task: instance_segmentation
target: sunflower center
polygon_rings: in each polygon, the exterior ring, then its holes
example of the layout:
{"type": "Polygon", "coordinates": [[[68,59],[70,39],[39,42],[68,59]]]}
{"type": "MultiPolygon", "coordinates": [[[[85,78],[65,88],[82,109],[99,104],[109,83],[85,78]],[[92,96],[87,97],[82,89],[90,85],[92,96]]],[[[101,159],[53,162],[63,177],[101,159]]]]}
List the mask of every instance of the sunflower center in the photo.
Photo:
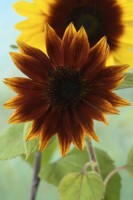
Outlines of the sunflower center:
{"type": "Polygon", "coordinates": [[[67,66],[63,67],[57,67],[57,69],[50,75],[49,80],[46,87],[45,94],[46,97],[49,103],[61,110],[67,109],[68,107],[72,106],[76,106],[84,97],[87,93],[88,89],[88,81],[83,79],[80,72],[74,70],[69,67],[65,67],[67,66]]]}
{"type": "Polygon", "coordinates": [[[102,37],[101,32],[102,24],[102,20],[98,13],[95,9],[91,7],[81,6],[77,6],[77,7],[73,9],[70,13],[68,18],[67,21],[68,24],[72,21],[74,24],[77,30],[83,25],[88,35],[89,39],[89,40],[91,43],[95,43],[97,41],[93,41],[95,37],[95,40],[97,40],[102,37]]]}

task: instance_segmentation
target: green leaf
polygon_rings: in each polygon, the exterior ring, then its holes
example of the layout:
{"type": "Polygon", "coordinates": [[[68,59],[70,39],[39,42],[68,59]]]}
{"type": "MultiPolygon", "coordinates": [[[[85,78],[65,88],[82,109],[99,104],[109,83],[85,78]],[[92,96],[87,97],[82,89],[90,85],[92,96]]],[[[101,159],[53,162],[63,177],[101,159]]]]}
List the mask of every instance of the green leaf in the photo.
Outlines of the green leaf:
{"type": "MultiPolygon", "coordinates": [[[[121,184],[121,179],[119,174],[117,172],[109,181],[106,188],[105,196],[104,200],[120,200],[121,184]]],[[[105,179],[108,174],[117,167],[114,165],[114,161],[111,159],[107,153],[101,150],[97,149],[96,148],[96,152],[97,158],[100,168],[103,179],[105,179]]]]}
{"type": "Polygon", "coordinates": [[[25,151],[26,157],[27,160],[31,153],[32,153],[36,151],[37,151],[38,147],[38,138],[33,139],[29,141],[26,141],[26,137],[28,133],[31,126],[31,122],[27,122],[29,123],[25,123],[23,133],[23,139],[25,151]]]}
{"type": "Polygon", "coordinates": [[[50,141],[47,147],[42,153],[41,167],[40,174],[44,173],[44,166],[49,163],[50,163],[50,162],[52,159],[54,154],[58,148],[58,141],[57,136],[53,136],[50,141]]]}
{"type": "MultiPolygon", "coordinates": [[[[83,151],[79,151],[74,148],[67,156],[51,164],[46,165],[40,175],[42,179],[48,182],[57,186],[58,186],[63,177],[69,173],[74,172],[80,172],[83,167],[89,160],[89,158],[88,153],[86,149],[83,151]]],[[[120,198],[120,191],[121,183],[119,174],[117,173],[112,177],[107,186],[105,196],[105,200],[119,200],[120,198]]],[[[103,179],[115,168],[114,163],[107,154],[103,151],[99,149],[96,149],[96,153],[101,172],[103,179]]],[[[87,169],[90,170],[90,169],[91,168],[87,169]]]]}
{"type": "Polygon", "coordinates": [[[126,73],[125,79],[123,81],[116,89],[116,90],[120,89],[131,88],[133,87],[133,73],[126,73]]]}
{"type": "Polygon", "coordinates": [[[12,125],[8,128],[5,131],[0,137],[0,160],[11,159],[20,155],[24,153],[25,152],[23,142],[23,132],[24,124],[19,124],[17,125],[12,125]]]}
{"type": "Polygon", "coordinates": [[[127,162],[126,169],[131,177],[133,177],[133,147],[129,150],[127,162]]]}
{"type": "Polygon", "coordinates": [[[87,172],[86,174],[78,173],[71,173],[65,176],[62,180],[59,186],[60,200],[101,200],[103,196],[104,192],[104,187],[103,182],[100,177],[96,173],[92,172],[87,172]]]}
{"type": "MultiPolygon", "coordinates": [[[[49,163],[50,163],[54,155],[54,154],[56,151],[58,147],[58,141],[56,136],[52,137],[48,145],[45,150],[40,154],[42,154],[41,159],[41,160],[40,174],[43,174],[44,172],[44,166],[49,163]]],[[[32,167],[34,165],[35,157],[35,152],[33,153],[31,153],[27,160],[24,159],[26,158],[22,157],[25,161],[27,161],[32,167]]]]}

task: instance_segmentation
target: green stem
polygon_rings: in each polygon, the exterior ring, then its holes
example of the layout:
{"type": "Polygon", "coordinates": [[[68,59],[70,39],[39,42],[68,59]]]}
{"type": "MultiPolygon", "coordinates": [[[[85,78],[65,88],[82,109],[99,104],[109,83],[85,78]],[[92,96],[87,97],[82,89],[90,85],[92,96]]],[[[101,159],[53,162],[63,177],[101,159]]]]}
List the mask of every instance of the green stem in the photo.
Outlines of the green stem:
{"type": "Polygon", "coordinates": [[[94,149],[92,143],[91,139],[88,137],[86,138],[88,150],[90,159],[90,162],[93,162],[97,164],[93,165],[92,166],[92,170],[101,175],[98,163],[97,162],[97,161],[94,149]]]}
{"type": "Polygon", "coordinates": [[[121,166],[115,169],[108,174],[104,181],[104,183],[105,187],[106,187],[109,181],[112,177],[112,176],[121,170],[122,170],[126,169],[126,165],[122,165],[124,166],[121,166]]]}
{"type": "Polygon", "coordinates": [[[94,164],[95,166],[95,163],[91,161],[89,162],[87,162],[82,169],[81,173],[82,172],[84,174],[85,174],[89,166],[90,167],[91,165],[91,168],[94,164]]]}
{"type": "Polygon", "coordinates": [[[41,158],[41,153],[39,152],[37,152],[35,156],[35,160],[34,169],[33,177],[31,191],[30,200],[35,200],[38,188],[40,182],[40,178],[39,178],[38,174],[40,170],[41,158]]]}

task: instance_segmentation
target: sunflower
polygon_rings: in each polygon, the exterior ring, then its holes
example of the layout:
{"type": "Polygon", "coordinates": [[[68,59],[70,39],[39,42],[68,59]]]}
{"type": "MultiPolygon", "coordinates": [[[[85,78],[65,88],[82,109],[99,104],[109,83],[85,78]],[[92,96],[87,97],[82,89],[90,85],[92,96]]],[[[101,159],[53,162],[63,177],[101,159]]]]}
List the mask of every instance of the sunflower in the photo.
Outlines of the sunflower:
{"type": "Polygon", "coordinates": [[[14,8],[20,15],[28,17],[25,21],[18,23],[16,26],[17,29],[22,31],[21,36],[20,34],[19,39],[27,43],[32,46],[39,48],[45,51],[44,42],[44,25],[47,21],[55,30],[57,34],[61,37],[63,36],[66,26],[71,22],[73,22],[77,30],[83,25],[88,35],[91,47],[97,43],[101,37],[106,36],[108,43],[110,47],[110,56],[108,59],[108,64],[121,63],[127,63],[133,67],[133,53],[130,51],[133,46],[133,27],[131,23],[133,22],[133,3],[126,0],[33,0],[33,2],[22,1],[14,4],[14,8]]]}
{"type": "Polygon", "coordinates": [[[40,50],[29,46],[25,43],[19,42],[20,53],[11,53],[12,58],[17,67],[29,78],[24,78],[18,77],[5,79],[5,83],[19,95],[5,103],[6,108],[15,108],[16,110],[10,118],[9,123],[18,123],[22,122],[33,121],[32,127],[27,136],[27,140],[39,137],[39,150],[42,151],[47,145],[51,137],[57,133],[59,141],[62,156],[66,155],[72,142],[81,151],[84,147],[84,136],[85,134],[98,142],[98,138],[94,130],[93,119],[101,121],[107,124],[104,114],[116,114],[120,113],[116,107],[129,105],[129,103],[115,94],[112,90],[118,86],[124,78],[123,70],[127,69],[127,65],[106,67],[105,64],[109,51],[109,47],[104,36],[94,47],[90,48],[87,35],[83,27],[77,32],[75,28],[72,23],[67,27],[62,40],[58,37],[55,31],[48,25],[46,25],[46,41],[47,55],[40,50]]]}

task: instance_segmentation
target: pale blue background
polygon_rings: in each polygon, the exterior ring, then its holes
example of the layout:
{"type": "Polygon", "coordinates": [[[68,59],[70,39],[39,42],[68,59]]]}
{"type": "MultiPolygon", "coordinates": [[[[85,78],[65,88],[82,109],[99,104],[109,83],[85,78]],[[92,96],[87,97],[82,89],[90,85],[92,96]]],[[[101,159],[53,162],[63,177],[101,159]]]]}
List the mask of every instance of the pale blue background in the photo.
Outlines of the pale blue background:
{"type": "MultiPolygon", "coordinates": [[[[16,14],[12,7],[14,0],[1,0],[0,5],[0,68],[0,126],[1,134],[4,129],[8,126],[7,120],[11,112],[8,110],[2,107],[3,103],[7,100],[14,95],[2,82],[3,78],[17,76],[22,75],[17,69],[12,62],[8,52],[13,51],[10,47],[11,44],[15,44],[16,36],[17,38],[18,32],[14,28],[14,24],[22,19],[21,17],[16,14]]],[[[108,117],[110,126],[108,128],[100,123],[96,123],[96,129],[100,139],[100,143],[95,145],[102,148],[106,150],[109,154],[116,162],[117,166],[123,165],[126,159],[127,154],[128,150],[133,144],[133,107],[127,108],[121,108],[121,115],[117,116],[112,116],[108,117]]],[[[30,185],[31,180],[32,176],[32,169],[24,162],[19,158],[8,161],[0,161],[0,200],[27,200],[29,195],[30,185]]],[[[129,177],[126,172],[121,172],[122,178],[122,185],[121,200],[133,200],[133,179],[129,177]]],[[[37,200],[43,200],[41,199],[50,200],[59,200],[58,196],[57,191],[54,187],[47,184],[42,183],[39,189],[38,196],[37,200]]],[[[133,88],[128,90],[120,90],[119,94],[133,103],[133,88]]]]}

